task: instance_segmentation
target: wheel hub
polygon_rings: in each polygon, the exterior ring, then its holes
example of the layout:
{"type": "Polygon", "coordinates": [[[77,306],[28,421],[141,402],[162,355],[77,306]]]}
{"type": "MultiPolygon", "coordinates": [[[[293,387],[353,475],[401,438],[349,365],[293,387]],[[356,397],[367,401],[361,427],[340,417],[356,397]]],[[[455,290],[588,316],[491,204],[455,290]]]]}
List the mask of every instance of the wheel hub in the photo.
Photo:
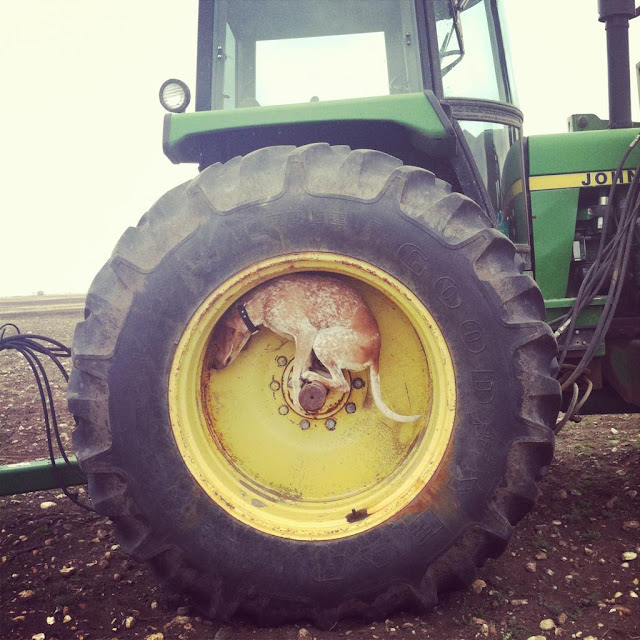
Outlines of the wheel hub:
{"type": "MultiPolygon", "coordinates": [[[[305,411],[301,414],[294,404],[293,395],[292,372],[295,358],[290,358],[282,371],[280,382],[281,398],[291,413],[291,420],[300,420],[295,416],[301,416],[312,422],[317,421],[322,421],[337,414],[343,410],[349,402],[353,391],[351,372],[345,371],[345,378],[350,386],[349,391],[344,392],[333,389],[328,389],[320,382],[305,383],[301,390],[299,401],[305,411]]],[[[367,392],[357,394],[361,406],[367,392]]],[[[282,362],[282,359],[276,358],[276,362],[282,362]]]]}

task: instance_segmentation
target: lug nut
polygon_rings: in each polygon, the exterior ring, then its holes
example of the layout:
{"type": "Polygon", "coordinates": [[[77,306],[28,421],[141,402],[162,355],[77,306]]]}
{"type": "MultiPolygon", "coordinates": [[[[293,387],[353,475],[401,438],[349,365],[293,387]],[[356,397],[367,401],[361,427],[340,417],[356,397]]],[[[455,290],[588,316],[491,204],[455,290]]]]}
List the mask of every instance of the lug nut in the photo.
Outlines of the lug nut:
{"type": "Polygon", "coordinates": [[[288,363],[288,361],[286,357],[281,355],[276,358],[276,362],[278,366],[283,367],[285,367],[288,363]]]}
{"type": "Polygon", "coordinates": [[[352,383],[353,388],[358,389],[362,389],[365,385],[364,381],[360,378],[355,378],[352,383]]]}
{"type": "Polygon", "coordinates": [[[356,412],[356,406],[354,403],[350,402],[348,402],[345,408],[347,413],[350,414],[352,414],[356,412]]]}
{"type": "Polygon", "coordinates": [[[325,428],[326,426],[327,430],[331,431],[335,430],[336,426],[336,422],[334,419],[328,418],[325,423],[325,428]]]}
{"type": "Polygon", "coordinates": [[[271,390],[274,391],[274,392],[279,390],[280,388],[280,383],[278,382],[274,379],[269,385],[271,390]]]}
{"type": "Polygon", "coordinates": [[[287,415],[289,411],[289,409],[287,405],[281,405],[278,409],[279,414],[285,416],[283,415],[287,415]]]}
{"type": "Polygon", "coordinates": [[[309,421],[305,419],[300,422],[300,426],[302,430],[306,430],[309,429],[310,426],[310,422],[309,421]]]}

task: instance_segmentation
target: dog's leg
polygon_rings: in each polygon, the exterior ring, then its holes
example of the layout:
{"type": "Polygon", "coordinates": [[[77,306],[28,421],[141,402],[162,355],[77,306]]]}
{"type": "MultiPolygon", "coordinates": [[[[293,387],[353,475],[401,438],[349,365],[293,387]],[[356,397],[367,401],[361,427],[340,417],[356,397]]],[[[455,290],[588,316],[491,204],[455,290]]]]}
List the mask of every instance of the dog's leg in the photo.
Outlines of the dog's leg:
{"type": "Polygon", "coordinates": [[[296,349],[295,354],[294,363],[291,374],[293,391],[292,396],[294,405],[298,411],[304,414],[305,412],[299,403],[299,397],[305,372],[308,370],[311,364],[313,346],[317,331],[312,326],[308,329],[298,334],[295,338],[296,349]]]}
{"type": "Polygon", "coordinates": [[[302,375],[303,379],[309,382],[317,381],[329,389],[337,389],[344,392],[349,391],[349,385],[341,369],[346,368],[357,370],[364,368],[360,363],[352,363],[353,358],[344,359],[345,354],[353,352],[354,342],[357,338],[352,330],[342,327],[332,327],[318,332],[313,343],[313,349],[317,358],[327,369],[329,373],[329,377],[310,370],[305,371],[302,375]],[[350,364],[356,366],[348,366],[345,362],[350,364]]]}

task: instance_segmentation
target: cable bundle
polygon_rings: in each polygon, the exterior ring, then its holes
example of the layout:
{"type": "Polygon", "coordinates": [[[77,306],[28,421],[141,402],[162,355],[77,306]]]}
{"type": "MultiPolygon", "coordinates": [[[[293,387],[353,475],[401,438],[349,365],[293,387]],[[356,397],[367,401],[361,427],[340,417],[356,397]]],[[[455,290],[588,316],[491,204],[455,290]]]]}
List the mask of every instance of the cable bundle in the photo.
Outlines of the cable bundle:
{"type": "Polygon", "coordinates": [[[567,356],[569,346],[574,335],[579,315],[591,302],[609,277],[610,279],[606,302],[592,339],[579,363],[563,383],[563,389],[567,388],[583,373],[602,342],[613,318],[621,293],[628,267],[633,237],[638,233],[636,225],[640,211],[640,167],[636,170],[615,229],[612,234],[609,233],[614,215],[614,198],[625,162],[632,151],[640,140],[640,134],[631,143],[625,153],[616,171],[609,195],[608,205],[597,255],[595,260],[589,269],[580,287],[574,304],[568,312],[550,323],[553,328],[558,327],[555,333],[557,338],[564,334],[564,339],[560,347],[559,364],[563,364],[567,356]]]}
{"type": "Polygon", "coordinates": [[[560,346],[559,363],[564,374],[560,381],[563,391],[573,385],[573,397],[565,416],[556,426],[556,433],[570,417],[582,407],[591,392],[593,384],[587,379],[587,387],[582,399],[578,403],[577,398],[578,389],[577,381],[583,374],[588,373],[587,367],[605,337],[615,313],[619,301],[628,267],[634,235],[640,236],[637,223],[640,212],[640,166],[636,169],[620,214],[616,221],[616,229],[611,231],[614,217],[615,197],[624,166],[630,154],[640,140],[640,134],[630,144],[622,158],[615,173],[609,193],[607,208],[601,237],[596,258],[585,276],[572,307],[567,313],[549,322],[553,328],[557,327],[555,338],[564,337],[560,346]],[[581,313],[593,300],[610,277],[606,301],[592,338],[577,366],[565,363],[576,328],[578,318],[581,313]]]}
{"type": "Polygon", "coordinates": [[[55,459],[53,442],[54,436],[58,448],[66,464],[72,465],[65,451],[60,435],[54,401],[49,379],[42,361],[41,357],[46,356],[54,363],[67,382],[69,377],[60,359],[70,357],[71,353],[70,349],[63,344],[51,338],[34,334],[21,334],[19,329],[14,323],[6,323],[0,327],[0,351],[12,349],[18,352],[25,358],[33,373],[36,381],[42,406],[47,438],[48,451],[53,472],[66,496],[79,506],[90,511],[95,511],[80,502],[75,494],[71,493],[61,480],[55,459]],[[12,327],[16,333],[6,336],[7,332],[12,327]]]}

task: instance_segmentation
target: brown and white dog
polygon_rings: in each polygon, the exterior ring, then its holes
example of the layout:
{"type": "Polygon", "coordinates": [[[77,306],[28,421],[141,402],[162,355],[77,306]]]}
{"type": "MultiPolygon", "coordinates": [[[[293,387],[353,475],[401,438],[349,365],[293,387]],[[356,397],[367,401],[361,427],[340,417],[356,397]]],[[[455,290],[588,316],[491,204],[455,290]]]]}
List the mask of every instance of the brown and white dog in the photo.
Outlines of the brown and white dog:
{"type": "Polygon", "coordinates": [[[407,416],[395,413],[382,401],[379,374],[379,359],[381,340],[378,324],[372,312],[357,292],[342,281],[329,276],[305,273],[281,276],[257,287],[225,313],[214,329],[213,340],[213,366],[221,370],[233,361],[259,326],[263,325],[286,339],[295,341],[296,350],[292,372],[293,398],[296,408],[304,412],[298,400],[303,381],[322,383],[326,388],[347,392],[350,388],[342,370],[359,371],[369,368],[372,394],[375,404],[382,414],[397,422],[410,422],[422,417],[418,415],[407,416]],[[329,374],[329,378],[311,369],[313,353],[329,374]]]}

